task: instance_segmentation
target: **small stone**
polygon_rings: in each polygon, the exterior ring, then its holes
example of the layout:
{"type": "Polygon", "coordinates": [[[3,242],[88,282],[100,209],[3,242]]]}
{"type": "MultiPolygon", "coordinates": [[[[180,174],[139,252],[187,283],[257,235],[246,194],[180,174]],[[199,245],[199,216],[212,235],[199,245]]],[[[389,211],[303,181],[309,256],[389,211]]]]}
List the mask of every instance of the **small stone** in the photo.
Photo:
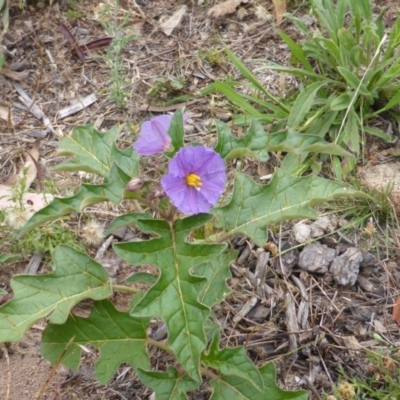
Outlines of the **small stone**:
{"type": "Polygon", "coordinates": [[[338,223],[336,217],[332,216],[324,216],[320,217],[310,225],[311,231],[311,235],[313,238],[317,237],[322,236],[326,233],[332,233],[336,228],[338,223]]]}
{"type": "Polygon", "coordinates": [[[362,261],[360,265],[362,267],[371,267],[376,266],[379,262],[376,257],[372,254],[368,252],[363,250],[362,253],[363,260],[362,261]]]}
{"type": "Polygon", "coordinates": [[[309,272],[324,273],[328,271],[329,266],[335,258],[336,254],[335,250],[322,245],[319,243],[313,243],[306,246],[301,253],[299,259],[299,264],[298,264],[300,268],[309,272]]]}
{"type": "Polygon", "coordinates": [[[359,272],[360,264],[362,262],[363,258],[361,251],[354,247],[349,247],[344,253],[334,259],[330,268],[330,271],[334,278],[337,283],[344,286],[347,285],[353,285],[357,280],[359,272]]]}
{"type": "Polygon", "coordinates": [[[390,192],[388,196],[392,203],[397,214],[400,215],[400,182],[398,178],[400,173],[400,162],[392,163],[379,164],[360,170],[357,174],[361,184],[371,190],[376,190],[386,195],[386,193],[390,188],[390,192]]]}
{"type": "Polygon", "coordinates": [[[311,240],[311,230],[310,226],[304,223],[300,223],[296,225],[295,225],[292,230],[294,239],[298,243],[303,243],[307,242],[311,240]]]}

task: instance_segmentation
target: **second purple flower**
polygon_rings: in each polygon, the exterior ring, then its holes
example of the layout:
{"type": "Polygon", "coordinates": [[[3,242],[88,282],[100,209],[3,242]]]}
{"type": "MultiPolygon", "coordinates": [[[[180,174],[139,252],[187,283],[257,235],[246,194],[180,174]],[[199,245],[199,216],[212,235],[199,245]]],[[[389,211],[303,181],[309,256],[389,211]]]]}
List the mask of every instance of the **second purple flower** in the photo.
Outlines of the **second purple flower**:
{"type": "Polygon", "coordinates": [[[139,137],[133,146],[138,154],[144,156],[163,153],[169,149],[171,145],[171,138],[167,132],[171,123],[172,115],[160,115],[149,121],[144,122],[141,127],[139,137]]]}

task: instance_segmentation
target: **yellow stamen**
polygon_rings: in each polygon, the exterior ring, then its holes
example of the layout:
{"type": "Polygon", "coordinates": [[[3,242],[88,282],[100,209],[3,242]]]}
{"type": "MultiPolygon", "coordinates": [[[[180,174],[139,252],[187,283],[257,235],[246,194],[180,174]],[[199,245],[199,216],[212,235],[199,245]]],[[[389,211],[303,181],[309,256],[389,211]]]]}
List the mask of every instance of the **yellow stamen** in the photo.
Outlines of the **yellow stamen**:
{"type": "Polygon", "coordinates": [[[186,176],[186,181],[187,185],[195,187],[198,191],[201,186],[202,186],[201,177],[195,174],[190,174],[186,176]]]}

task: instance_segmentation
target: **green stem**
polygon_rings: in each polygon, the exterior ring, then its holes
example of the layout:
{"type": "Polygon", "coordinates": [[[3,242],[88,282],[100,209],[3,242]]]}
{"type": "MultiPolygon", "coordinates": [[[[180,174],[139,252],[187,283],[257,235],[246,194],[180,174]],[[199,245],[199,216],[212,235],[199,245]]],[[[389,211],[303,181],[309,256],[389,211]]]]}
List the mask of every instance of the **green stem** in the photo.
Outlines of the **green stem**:
{"type": "Polygon", "coordinates": [[[156,341],[150,338],[146,338],[148,339],[146,340],[148,344],[158,348],[162,350],[175,357],[175,355],[173,351],[165,344],[161,342],[156,341]]]}
{"type": "Polygon", "coordinates": [[[136,294],[139,290],[134,288],[122,285],[112,285],[113,290],[115,290],[124,293],[136,294]]]}

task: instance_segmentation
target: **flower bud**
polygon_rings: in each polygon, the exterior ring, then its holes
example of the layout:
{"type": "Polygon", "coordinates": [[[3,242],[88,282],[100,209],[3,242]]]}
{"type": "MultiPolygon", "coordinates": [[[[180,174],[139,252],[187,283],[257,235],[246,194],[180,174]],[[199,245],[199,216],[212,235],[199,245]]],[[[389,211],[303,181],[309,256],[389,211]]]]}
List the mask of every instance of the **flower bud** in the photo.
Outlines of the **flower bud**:
{"type": "Polygon", "coordinates": [[[161,199],[165,197],[166,195],[165,191],[160,189],[159,189],[154,192],[154,198],[161,199]]]}
{"type": "Polygon", "coordinates": [[[133,192],[140,190],[142,186],[144,181],[142,177],[134,177],[126,186],[126,190],[133,192]]]}

